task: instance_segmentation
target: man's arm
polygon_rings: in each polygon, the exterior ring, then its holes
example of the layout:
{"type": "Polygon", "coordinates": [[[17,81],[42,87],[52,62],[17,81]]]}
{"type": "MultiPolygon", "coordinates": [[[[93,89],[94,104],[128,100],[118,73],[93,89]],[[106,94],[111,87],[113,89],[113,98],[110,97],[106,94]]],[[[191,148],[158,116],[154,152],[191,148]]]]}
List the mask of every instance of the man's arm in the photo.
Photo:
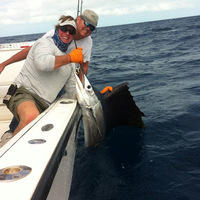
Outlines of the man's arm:
{"type": "Polygon", "coordinates": [[[55,56],[55,64],[54,69],[56,69],[64,65],[69,64],[71,60],[69,54],[62,56],[55,56]]]}
{"type": "MultiPolygon", "coordinates": [[[[71,61],[70,55],[68,54],[64,56],[55,56],[55,65],[54,69],[55,69],[62,66],[70,63],[71,61]]],[[[81,64],[83,69],[84,73],[87,74],[89,64],[88,60],[87,62],[85,62],[81,64]]],[[[79,78],[82,82],[82,72],[80,69],[79,74],[79,78]]]]}
{"type": "Polygon", "coordinates": [[[28,47],[19,52],[14,55],[5,61],[1,63],[0,64],[0,73],[2,72],[7,65],[20,61],[26,59],[26,58],[31,47],[28,47]]]}
{"type": "Polygon", "coordinates": [[[78,47],[79,48],[75,49],[70,53],[66,55],[60,56],[55,56],[55,62],[54,69],[56,69],[64,65],[71,63],[77,63],[82,64],[83,62],[83,57],[82,48],[78,47]]]}

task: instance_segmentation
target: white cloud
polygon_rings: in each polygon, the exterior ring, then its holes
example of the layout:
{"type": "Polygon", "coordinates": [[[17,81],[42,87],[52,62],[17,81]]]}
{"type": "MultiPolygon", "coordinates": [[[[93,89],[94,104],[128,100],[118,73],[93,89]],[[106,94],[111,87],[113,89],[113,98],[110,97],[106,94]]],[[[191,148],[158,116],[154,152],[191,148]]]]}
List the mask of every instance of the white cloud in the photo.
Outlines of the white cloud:
{"type": "Polygon", "coordinates": [[[182,0],[180,3],[180,0],[173,0],[163,1],[163,2],[159,0],[152,0],[151,2],[147,1],[142,1],[134,2],[130,0],[125,0],[126,4],[122,3],[124,2],[119,0],[117,4],[116,0],[114,5],[112,1],[110,1],[107,3],[102,3],[103,6],[98,6],[97,11],[100,15],[123,15],[139,13],[148,12],[160,12],[165,11],[178,10],[188,8],[194,8],[196,4],[192,3],[197,0],[192,0],[189,2],[185,0],[182,0]]]}
{"type": "MultiPolygon", "coordinates": [[[[6,25],[13,24],[39,23],[50,22],[55,23],[59,17],[63,14],[68,14],[76,17],[77,1],[73,0],[61,0],[57,1],[53,0],[18,0],[14,1],[8,0],[0,1],[0,24],[6,25]]],[[[167,11],[173,11],[190,8],[200,8],[200,1],[198,0],[150,0],[152,1],[146,0],[101,0],[97,1],[91,0],[83,0],[83,9],[92,9],[97,12],[100,17],[109,16],[119,16],[128,15],[132,16],[136,14],[144,15],[148,13],[162,12],[167,11]]]]}
{"type": "Polygon", "coordinates": [[[178,2],[174,2],[175,1],[171,2],[162,2],[157,4],[156,6],[152,7],[152,11],[164,11],[177,10],[187,8],[191,7],[189,8],[191,8],[195,5],[190,4],[192,3],[188,3],[182,2],[183,3],[178,2]]]}
{"type": "Polygon", "coordinates": [[[64,14],[74,15],[76,12],[76,4],[73,0],[72,2],[74,3],[69,3],[64,0],[59,0],[59,2],[52,0],[20,0],[16,1],[8,1],[0,6],[0,24],[14,24],[35,23],[40,23],[55,20],[61,15],[64,14]],[[69,10],[66,9],[69,8],[69,10]]]}

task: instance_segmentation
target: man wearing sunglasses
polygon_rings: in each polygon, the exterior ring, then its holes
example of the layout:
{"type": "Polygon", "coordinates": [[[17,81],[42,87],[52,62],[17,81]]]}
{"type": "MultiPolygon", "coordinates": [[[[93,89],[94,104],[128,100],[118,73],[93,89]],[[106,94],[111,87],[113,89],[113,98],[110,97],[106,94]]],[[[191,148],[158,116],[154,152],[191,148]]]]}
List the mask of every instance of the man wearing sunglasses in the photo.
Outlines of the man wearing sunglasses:
{"type": "Polygon", "coordinates": [[[75,72],[74,65],[69,63],[76,63],[83,64],[83,59],[82,48],[78,47],[68,54],[66,52],[73,39],[76,32],[76,24],[74,18],[70,16],[67,16],[59,21],[55,27],[54,35],[51,37],[38,39],[34,44],[30,50],[22,69],[13,82],[10,87],[4,101],[8,108],[13,114],[19,123],[15,129],[13,135],[17,134],[18,132],[33,120],[41,113],[48,108],[48,107],[56,98],[60,90],[65,86],[67,90],[68,94],[72,95],[72,98],[75,98],[75,91],[74,87],[75,83],[73,72],[75,72]]]}
{"type": "MultiPolygon", "coordinates": [[[[76,46],[81,47],[82,47],[83,57],[83,61],[84,61],[82,65],[83,68],[85,73],[87,74],[90,59],[91,55],[92,45],[92,40],[90,36],[97,26],[99,18],[97,14],[94,11],[86,9],[81,15],[77,17],[76,22],[76,33],[74,37],[74,41],[70,44],[66,53],[70,53],[76,46]]],[[[29,47],[25,49],[16,54],[7,60],[0,64],[0,74],[6,66],[15,62],[21,61],[21,60],[25,59],[31,47],[29,47]]],[[[52,30],[48,32],[42,37],[52,37],[54,33],[54,30],[52,30]]],[[[77,63],[76,68],[78,65],[77,63]]]]}

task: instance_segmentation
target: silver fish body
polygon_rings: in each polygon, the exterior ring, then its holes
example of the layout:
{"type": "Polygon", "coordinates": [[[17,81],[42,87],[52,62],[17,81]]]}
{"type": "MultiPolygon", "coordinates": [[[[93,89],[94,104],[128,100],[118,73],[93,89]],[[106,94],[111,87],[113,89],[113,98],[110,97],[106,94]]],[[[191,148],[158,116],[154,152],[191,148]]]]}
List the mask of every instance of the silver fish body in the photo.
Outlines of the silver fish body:
{"type": "Polygon", "coordinates": [[[76,93],[79,105],[80,105],[82,111],[83,121],[84,130],[85,146],[87,147],[92,146],[96,146],[101,143],[104,139],[105,135],[105,130],[106,130],[105,126],[105,122],[103,110],[102,105],[100,101],[97,97],[89,81],[85,75],[83,75],[83,85],[82,83],[76,74],[75,73],[76,83],[76,93]]]}

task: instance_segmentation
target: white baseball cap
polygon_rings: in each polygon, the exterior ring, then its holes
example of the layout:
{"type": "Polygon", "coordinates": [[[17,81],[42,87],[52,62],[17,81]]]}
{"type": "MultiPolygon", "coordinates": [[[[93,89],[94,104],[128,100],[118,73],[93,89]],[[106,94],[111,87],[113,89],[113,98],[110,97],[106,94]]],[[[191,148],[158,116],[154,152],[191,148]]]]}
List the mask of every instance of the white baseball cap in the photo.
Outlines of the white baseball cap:
{"type": "Polygon", "coordinates": [[[64,26],[69,25],[75,28],[76,30],[76,24],[74,20],[68,21],[70,20],[66,20],[62,22],[62,20],[59,20],[58,23],[59,26],[64,26]]]}

